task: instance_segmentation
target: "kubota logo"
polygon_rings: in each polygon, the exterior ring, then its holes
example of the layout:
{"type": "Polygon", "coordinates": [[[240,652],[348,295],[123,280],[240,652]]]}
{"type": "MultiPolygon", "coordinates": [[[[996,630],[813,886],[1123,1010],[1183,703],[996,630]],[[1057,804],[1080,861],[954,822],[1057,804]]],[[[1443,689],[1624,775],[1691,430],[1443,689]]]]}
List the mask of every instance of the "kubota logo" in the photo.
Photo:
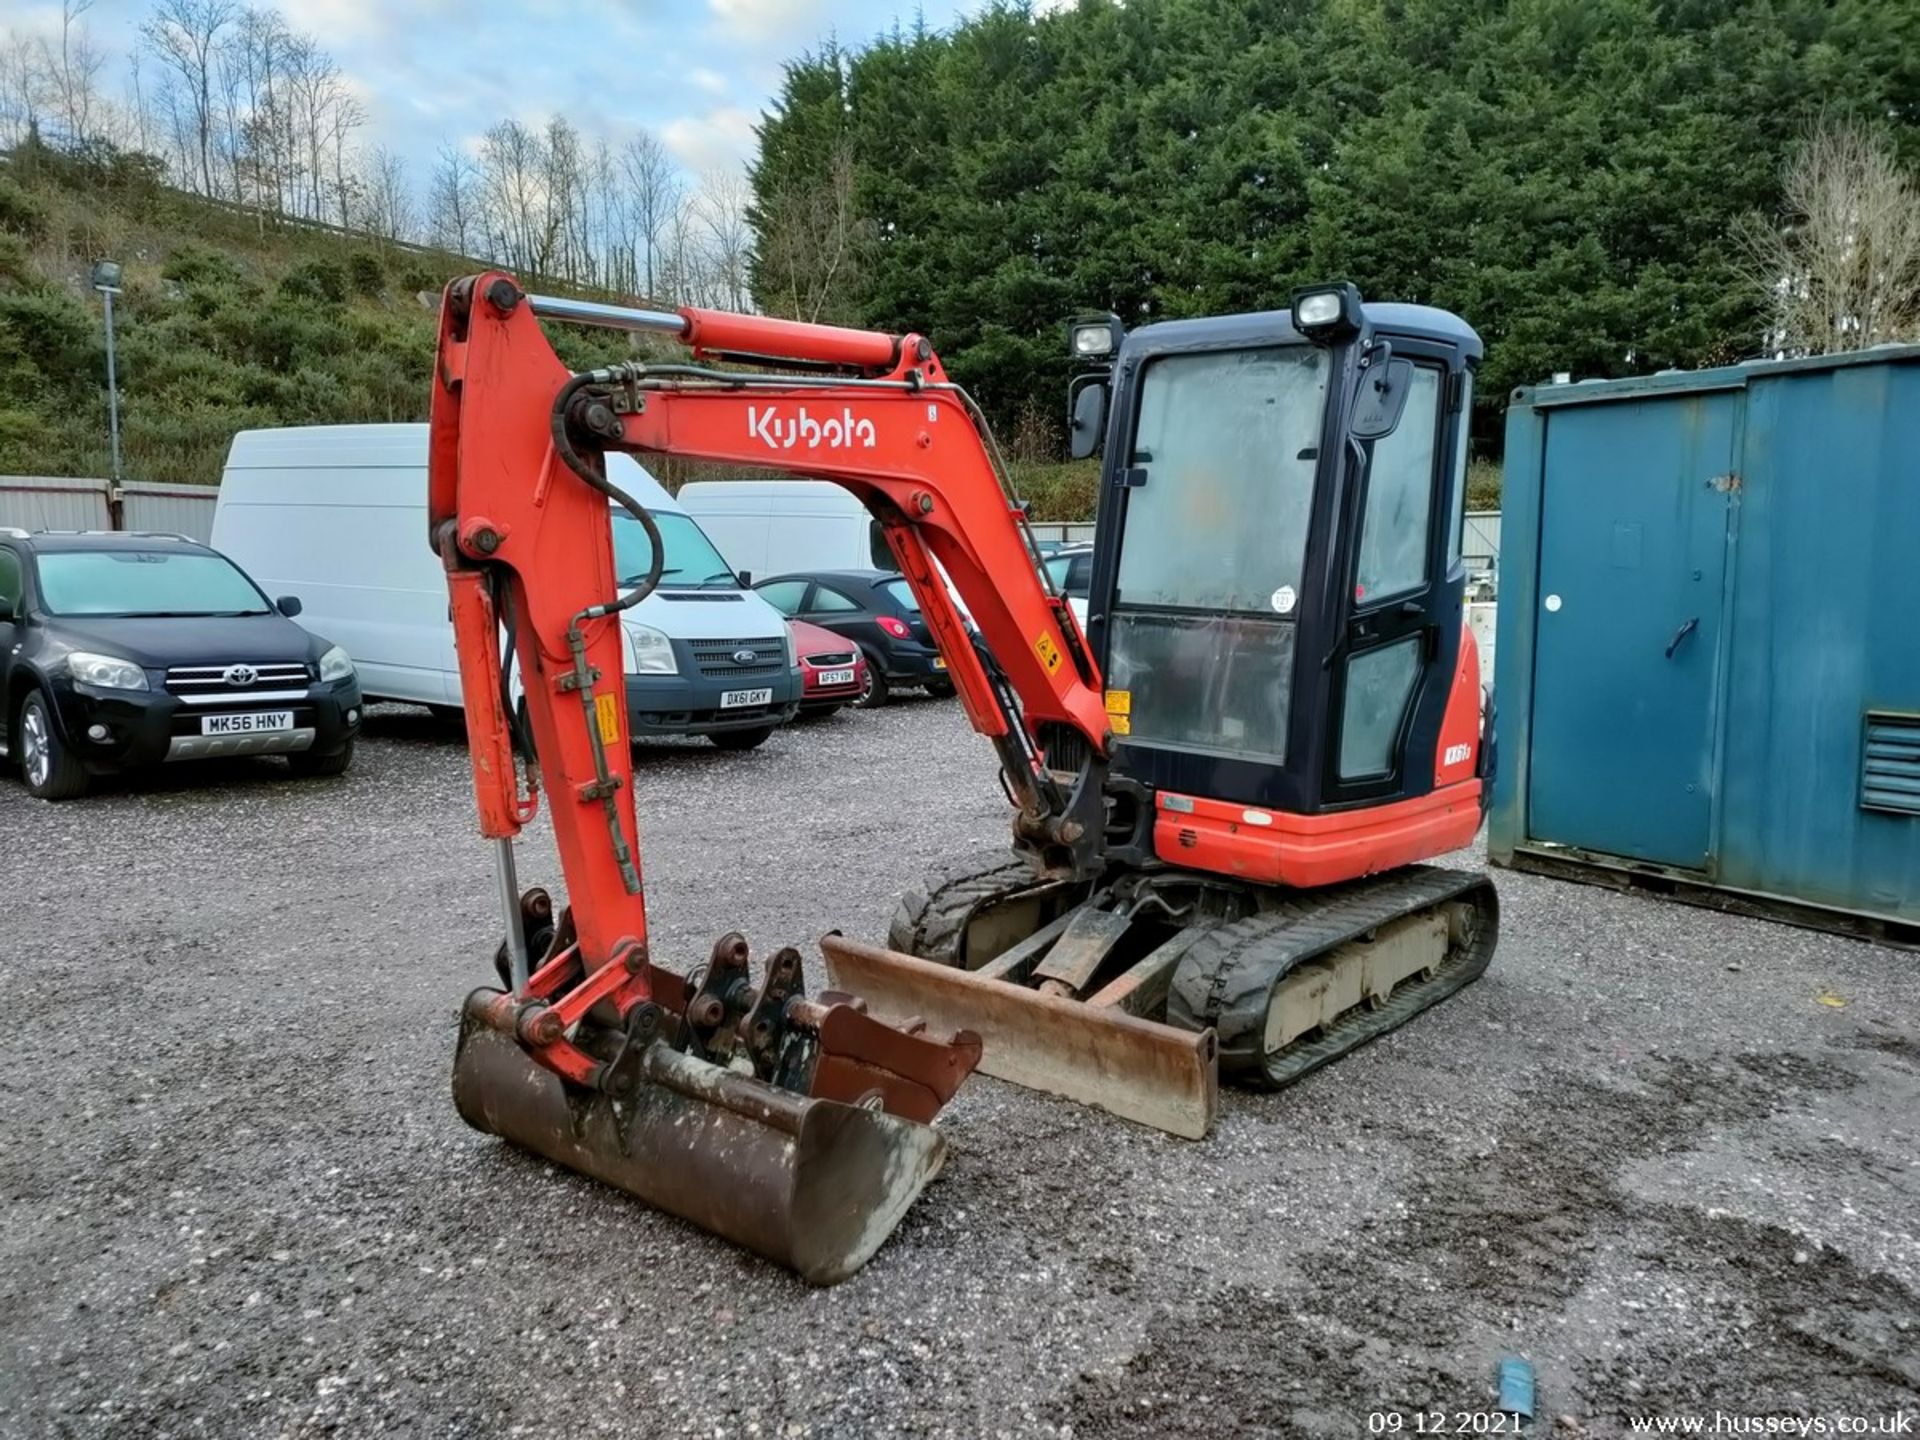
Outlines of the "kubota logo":
{"type": "Polygon", "coordinates": [[[797,414],[783,415],[780,406],[771,404],[765,407],[748,406],[748,434],[765,442],[769,449],[821,449],[876,448],[877,438],[874,422],[866,417],[856,418],[850,408],[844,407],[839,415],[821,419],[809,414],[806,405],[798,406],[797,414]]]}

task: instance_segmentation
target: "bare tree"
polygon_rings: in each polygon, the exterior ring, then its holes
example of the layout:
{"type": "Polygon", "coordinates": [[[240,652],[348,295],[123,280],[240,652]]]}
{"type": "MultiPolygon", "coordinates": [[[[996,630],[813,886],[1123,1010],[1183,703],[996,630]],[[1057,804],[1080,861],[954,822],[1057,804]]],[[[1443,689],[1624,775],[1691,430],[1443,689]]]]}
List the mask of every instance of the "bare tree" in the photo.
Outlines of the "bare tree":
{"type": "Polygon", "coordinates": [[[0,43],[0,119],[4,119],[6,140],[16,143],[38,128],[47,89],[40,46],[30,37],[10,31],[0,43]]]}
{"type": "Polygon", "coordinates": [[[404,163],[398,155],[384,147],[376,147],[362,159],[359,169],[358,204],[361,230],[379,240],[393,241],[410,239],[414,231],[414,208],[404,163]]]}
{"type": "Polygon", "coordinates": [[[751,194],[744,175],[737,171],[712,171],[704,176],[692,206],[693,218],[704,239],[711,284],[721,304],[731,310],[744,311],[750,308],[749,262],[753,235],[749,220],[751,194]]]}
{"type": "Polygon", "coordinates": [[[851,142],[844,140],[833,150],[825,175],[784,187],[771,198],[761,213],[755,255],[757,280],[771,292],[759,297],[766,306],[789,317],[814,322],[850,323],[875,231],[872,224],[860,216],[856,203],[856,174],[851,142]]]}
{"type": "Polygon", "coordinates": [[[141,52],[134,48],[127,56],[128,76],[127,96],[131,117],[128,136],[142,154],[152,154],[151,120],[147,98],[144,91],[141,52]]]}
{"type": "Polygon", "coordinates": [[[480,224],[477,212],[480,170],[473,158],[463,149],[453,144],[442,144],[430,182],[428,205],[428,225],[432,243],[462,256],[475,254],[480,234],[480,224]]]}
{"type": "Polygon", "coordinates": [[[214,195],[213,150],[219,58],[222,38],[238,12],[231,0],[161,0],[141,31],[151,52],[176,74],[185,93],[198,162],[202,194],[214,195]]]}
{"type": "Polygon", "coordinates": [[[620,169],[625,191],[621,208],[629,261],[649,298],[662,294],[657,265],[663,239],[682,204],[684,191],[672,161],[661,142],[644,130],[629,141],[620,154],[620,169]],[[645,259],[638,262],[632,252],[639,247],[645,259]]]}
{"type": "Polygon", "coordinates": [[[351,214],[356,196],[356,184],[348,169],[348,141],[365,122],[365,113],[358,101],[349,94],[337,71],[331,71],[327,82],[325,115],[327,143],[331,146],[334,195],[342,228],[351,228],[351,214]]]}
{"type": "Polygon", "coordinates": [[[549,120],[540,150],[544,171],[540,190],[543,206],[543,228],[552,236],[554,272],[567,279],[577,281],[583,278],[584,260],[583,212],[584,208],[582,158],[579,134],[563,116],[556,115],[549,120]]]}
{"type": "Polygon", "coordinates": [[[530,275],[548,274],[557,240],[552,199],[548,191],[548,164],[542,137],[515,120],[505,120],[488,129],[483,139],[481,161],[491,249],[493,256],[530,275]]]}
{"type": "Polygon", "coordinates": [[[1856,122],[1821,119],[1782,170],[1783,223],[1751,215],[1736,229],[1744,252],[1744,270],[1770,316],[1772,345],[1785,353],[1816,354],[1852,350],[1920,334],[1920,189],[1878,133],[1856,122]]]}
{"type": "Polygon", "coordinates": [[[105,58],[94,45],[84,17],[94,0],[62,0],[58,41],[41,39],[41,68],[51,104],[67,143],[81,147],[97,137],[96,120],[99,108],[98,77],[105,58]]]}

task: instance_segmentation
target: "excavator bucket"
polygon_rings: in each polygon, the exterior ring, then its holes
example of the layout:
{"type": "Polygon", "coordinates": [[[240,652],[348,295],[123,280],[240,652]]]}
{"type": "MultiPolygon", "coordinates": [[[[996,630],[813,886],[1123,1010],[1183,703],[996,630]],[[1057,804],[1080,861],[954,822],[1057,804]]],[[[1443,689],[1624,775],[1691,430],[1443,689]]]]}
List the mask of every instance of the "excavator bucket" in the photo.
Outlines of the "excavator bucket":
{"type": "Polygon", "coordinates": [[[917,1018],[934,1028],[976,1032],[983,1042],[979,1070],[1000,1079],[1099,1108],[1184,1138],[1205,1139],[1218,1110],[1215,1032],[1183,1029],[1142,1018],[1126,1009],[1124,986],[1107,987],[1089,1003],[1025,987],[1018,959],[968,971],[833,935],[822,939],[831,985],[859,996],[879,1019],[896,1021],[917,1018]]]}
{"type": "Polygon", "coordinates": [[[828,1286],[848,1277],[873,1257],[944,1162],[946,1140],[933,1128],[870,1106],[796,1094],[650,1040],[638,1057],[637,1078],[623,1099],[571,1087],[489,1019],[501,992],[480,989],[463,1008],[453,1079],[455,1106],[471,1126],[597,1179],[789,1268],[811,1283],[828,1286]]]}

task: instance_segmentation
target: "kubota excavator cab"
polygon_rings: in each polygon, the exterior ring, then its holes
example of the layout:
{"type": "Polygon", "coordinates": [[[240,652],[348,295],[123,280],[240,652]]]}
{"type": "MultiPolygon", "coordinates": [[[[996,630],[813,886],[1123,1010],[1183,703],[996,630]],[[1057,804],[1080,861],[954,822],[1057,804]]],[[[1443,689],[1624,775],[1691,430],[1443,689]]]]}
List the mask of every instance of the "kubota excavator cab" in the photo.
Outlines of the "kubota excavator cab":
{"type": "Polygon", "coordinates": [[[838,980],[876,1005],[981,1030],[985,1071],[1193,1137],[1212,1123],[1217,1072],[1258,1088],[1283,1085],[1444,998],[1485,969],[1498,923],[1493,890],[1485,878],[1417,864],[1469,844],[1484,817],[1490,751],[1474,641],[1464,625],[1461,541],[1471,384],[1482,342],[1461,318],[1426,306],[1364,303],[1352,284],[1300,290],[1290,310],[1158,323],[1127,334],[1113,315],[1072,323],[1071,435],[1076,459],[1104,446],[1086,641],[1103,680],[1110,733],[1104,759],[1067,726],[1039,726],[1046,768],[1063,780],[1092,768],[1104,793],[1105,832],[1098,861],[1075,872],[1000,854],[954,864],[903,899],[884,952],[834,941],[828,952],[838,980]],[[944,976],[901,963],[905,954],[948,967],[944,976]]]}
{"type": "MultiPolygon", "coordinates": [[[[1110,365],[1077,380],[1076,424],[1109,398],[1086,631],[1105,678],[1115,737],[1109,774],[1111,857],[1144,863],[1157,858],[1272,881],[1313,884],[1284,846],[1234,843],[1263,827],[1240,814],[1235,830],[1171,817],[1223,814],[1222,806],[1308,817],[1417,800],[1476,771],[1464,752],[1439,743],[1451,709],[1471,704],[1477,739],[1479,683],[1456,695],[1463,643],[1465,459],[1473,372],[1483,353],[1478,335],[1452,313],[1421,306],[1362,303],[1352,286],[1302,292],[1291,311],[1156,323],[1121,339],[1110,365]]],[[[1112,321],[1072,327],[1077,355],[1117,337],[1112,321]]]]}

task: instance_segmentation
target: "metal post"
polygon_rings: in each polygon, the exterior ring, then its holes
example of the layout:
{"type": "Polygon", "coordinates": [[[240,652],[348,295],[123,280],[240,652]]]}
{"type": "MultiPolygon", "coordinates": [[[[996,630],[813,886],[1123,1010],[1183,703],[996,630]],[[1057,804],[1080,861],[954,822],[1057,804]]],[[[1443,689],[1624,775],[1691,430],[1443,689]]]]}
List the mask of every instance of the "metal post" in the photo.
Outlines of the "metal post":
{"type": "Polygon", "coordinates": [[[118,407],[113,305],[114,296],[119,292],[120,266],[110,260],[96,263],[93,272],[93,283],[103,296],[105,315],[105,329],[111,453],[111,478],[107,499],[111,529],[124,529],[121,446],[118,407]]]}
{"type": "Polygon", "coordinates": [[[509,970],[513,992],[517,995],[525,993],[530,972],[529,956],[521,920],[521,906],[511,838],[502,837],[496,840],[496,872],[505,927],[509,970]]]}

